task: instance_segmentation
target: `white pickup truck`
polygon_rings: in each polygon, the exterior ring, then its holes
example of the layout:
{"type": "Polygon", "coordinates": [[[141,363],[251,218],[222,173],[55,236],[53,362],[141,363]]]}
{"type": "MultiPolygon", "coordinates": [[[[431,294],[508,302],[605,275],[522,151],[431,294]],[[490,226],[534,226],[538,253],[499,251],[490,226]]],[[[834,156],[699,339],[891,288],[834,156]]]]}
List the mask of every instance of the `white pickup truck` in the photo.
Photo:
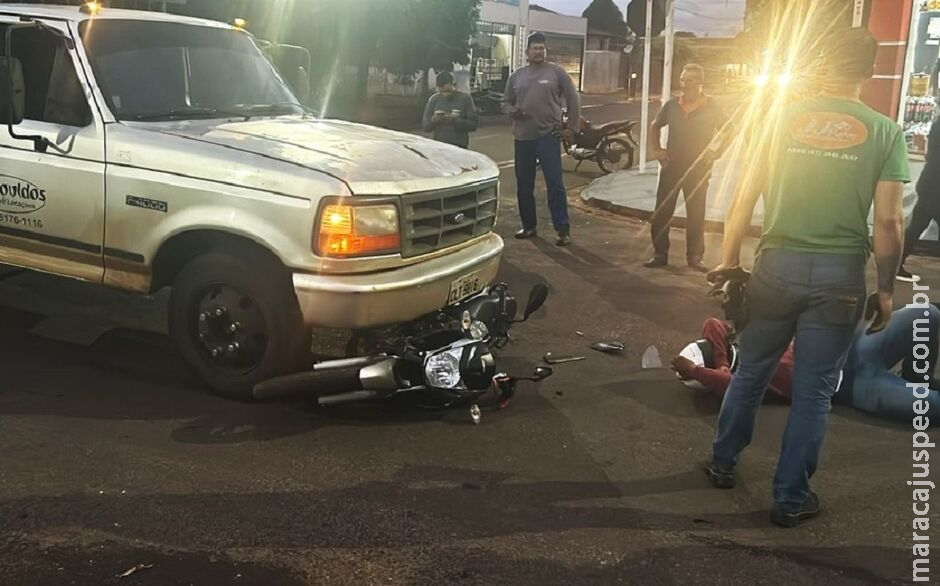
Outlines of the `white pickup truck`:
{"type": "Polygon", "coordinates": [[[233,397],[248,397],[256,382],[309,366],[311,332],[314,327],[367,328],[412,320],[479,291],[495,277],[504,242],[493,231],[498,206],[498,169],[488,157],[418,137],[358,124],[320,118],[306,111],[246,31],[225,24],[159,13],[66,6],[0,4],[0,37],[4,42],[0,66],[0,262],[144,293],[170,286],[169,330],[185,359],[211,389],[233,397]]]}

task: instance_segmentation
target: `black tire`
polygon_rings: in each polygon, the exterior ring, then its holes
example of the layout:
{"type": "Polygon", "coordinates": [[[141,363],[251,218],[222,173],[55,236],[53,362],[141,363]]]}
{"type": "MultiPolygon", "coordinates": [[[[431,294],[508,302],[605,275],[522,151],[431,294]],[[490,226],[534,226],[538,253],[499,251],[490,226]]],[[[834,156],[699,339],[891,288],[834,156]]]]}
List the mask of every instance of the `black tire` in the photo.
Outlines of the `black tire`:
{"type": "Polygon", "coordinates": [[[634,150],[631,144],[624,139],[614,138],[609,139],[605,139],[598,151],[596,156],[596,160],[600,169],[606,173],[625,170],[632,168],[634,161],[634,150]]]}
{"type": "Polygon", "coordinates": [[[267,253],[246,246],[236,248],[232,252],[210,251],[199,256],[184,266],[173,281],[168,308],[169,332],[186,362],[213,392],[230,398],[249,400],[255,383],[277,376],[310,368],[312,329],[305,325],[293,288],[290,273],[267,253]],[[210,350],[219,348],[224,352],[214,357],[210,350]]]}

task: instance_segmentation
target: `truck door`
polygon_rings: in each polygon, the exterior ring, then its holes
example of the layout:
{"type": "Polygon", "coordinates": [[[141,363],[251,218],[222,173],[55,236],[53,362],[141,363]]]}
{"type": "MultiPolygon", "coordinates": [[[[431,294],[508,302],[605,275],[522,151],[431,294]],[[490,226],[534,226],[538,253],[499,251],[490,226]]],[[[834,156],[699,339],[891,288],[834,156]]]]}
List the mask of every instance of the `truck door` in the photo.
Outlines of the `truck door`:
{"type": "MultiPolygon", "coordinates": [[[[5,127],[0,127],[0,263],[13,264],[96,282],[102,281],[105,182],[104,125],[91,97],[92,93],[74,47],[70,48],[62,37],[71,35],[66,23],[47,21],[41,23],[55,32],[38,27],[20,28],[17,17],[0,16],[0,32],[5,34],[12,24],[12,56],[21,61],[25,83],[25,118],[12,128],[16,134],[44,137],[49,143],[38,147],[34,141],[13,138],[5,127]]],[[[7,50],[0,41],[0,52],[7,50]]]]}

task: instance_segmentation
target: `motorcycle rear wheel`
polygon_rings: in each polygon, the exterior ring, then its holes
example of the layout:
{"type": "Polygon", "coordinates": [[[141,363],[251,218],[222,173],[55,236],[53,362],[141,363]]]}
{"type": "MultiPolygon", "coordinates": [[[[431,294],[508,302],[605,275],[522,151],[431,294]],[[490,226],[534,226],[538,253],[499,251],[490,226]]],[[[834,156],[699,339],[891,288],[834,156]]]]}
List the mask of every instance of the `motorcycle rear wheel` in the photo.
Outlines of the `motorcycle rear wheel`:
{"type": "Polygon", "coordinates": [[[626,140],[618,138],[610,138],[604,140],[599,147],[596,156],[596,160],[601,170],[607,173],[629,169],[633,166],[634,160],[634,149],[626,140]]]}

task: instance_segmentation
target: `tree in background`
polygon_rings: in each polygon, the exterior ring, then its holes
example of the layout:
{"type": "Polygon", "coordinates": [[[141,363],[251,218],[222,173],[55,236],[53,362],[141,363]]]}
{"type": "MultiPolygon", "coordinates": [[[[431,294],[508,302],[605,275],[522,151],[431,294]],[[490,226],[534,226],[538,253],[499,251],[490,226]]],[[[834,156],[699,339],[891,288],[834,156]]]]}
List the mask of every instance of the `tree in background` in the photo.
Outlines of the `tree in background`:
{"type": "Polygon", "coordinates": [[[170,5],[169,9],[176,13],[228,22],[236,18],[246,18],[248,30],[258,38],[277,43],[289,43],[307,48],[311,54],[311,84],[318,108],[330,104],[334,114],[347,115],[367,98],[369,66],[383,67],[393,74],[408,75],[429,70],[450,70],[454,63],[469,64],[471,39],[476,32],[481,0],[189,0],[185,5],[170,5]]]}
{"type": "Polygon", "coordinates": [[[616,35],[621,36],[625,38],[629,36],[628,29],[623,14],[613,0],[593,0],[589,6],[582,12],[582,17],[587,19],[590,27],[616,35]]]}
{"type": "Polygon", "coordinates": [[[395,74],[410,75],[419,72],[423,73],[426,95],[428,91],[428,71],[432,69],[439,71],[452,69],[454,64],[470,64],[470,45],[472,37],[477,33],[481,0],[394,0],[391,13],[386,21],[387,25],[378,42],[376,64],[395,74]]]}

